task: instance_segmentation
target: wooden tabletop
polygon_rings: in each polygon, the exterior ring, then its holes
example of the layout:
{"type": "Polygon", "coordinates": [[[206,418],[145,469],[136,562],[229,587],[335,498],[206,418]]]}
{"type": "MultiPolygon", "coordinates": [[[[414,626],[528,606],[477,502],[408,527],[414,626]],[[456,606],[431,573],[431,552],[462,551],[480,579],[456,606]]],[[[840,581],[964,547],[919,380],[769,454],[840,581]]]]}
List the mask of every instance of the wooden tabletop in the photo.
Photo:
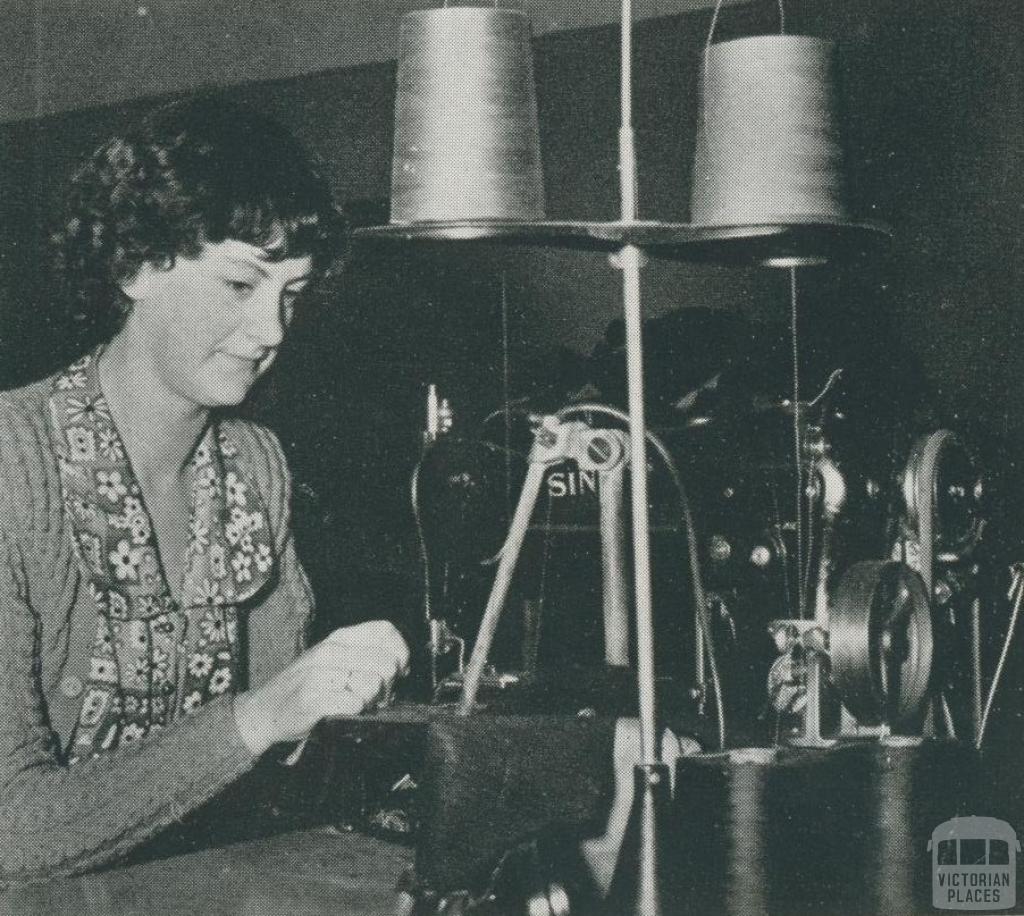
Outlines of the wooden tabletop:
{"type": "Polygon", "coordinates": [[[299,916],[343,915],[354,916],[391,916],[396,906],[396,882],[413,857],[413,850],[356,833],[345,833],[327,827],[293,832],[165,858],[79,877],[16,887],[0,892],[0,913],[4,916],[53,916],[66,913],[78,916],[299,916]]]}

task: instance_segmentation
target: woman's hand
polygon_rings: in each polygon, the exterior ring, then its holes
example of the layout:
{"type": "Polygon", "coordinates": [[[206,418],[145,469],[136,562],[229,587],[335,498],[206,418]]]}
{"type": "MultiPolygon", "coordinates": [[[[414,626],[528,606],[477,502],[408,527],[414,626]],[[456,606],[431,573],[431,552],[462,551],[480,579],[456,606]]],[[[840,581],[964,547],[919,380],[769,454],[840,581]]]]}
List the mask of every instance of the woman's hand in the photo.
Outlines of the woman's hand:
{"type": "Polygon", "coordinates": [[[259,755],[275,743],[302,740],[318,721],[327,716],[357,715],[389,700],[394,681],[408,672],[409,649],[397,629],[387,621],[373,621],[354,626],[337,629],[323,641],[305,652],[263,686],[235,696],[234,714],[242,738],[255,755],[259,755]]]}

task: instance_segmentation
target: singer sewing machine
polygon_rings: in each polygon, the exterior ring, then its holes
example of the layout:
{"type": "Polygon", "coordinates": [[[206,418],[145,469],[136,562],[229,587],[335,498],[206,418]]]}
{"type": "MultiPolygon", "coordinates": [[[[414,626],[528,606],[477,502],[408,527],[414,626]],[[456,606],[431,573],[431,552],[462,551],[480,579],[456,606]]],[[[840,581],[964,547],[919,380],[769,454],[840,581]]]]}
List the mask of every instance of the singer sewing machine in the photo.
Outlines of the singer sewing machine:
{"type": "MultiPolygon", "coordinates": [[[[848,418],[825,390],[796,417],[789,404],[756,407],[764,430],[761,455],[730,454],[727,438],[708,444],[723,420],[713,413],[686,416],[676,429],[653,432],[652,495],[653,526],[675,575],[670,584],[655,583],[662,618],[676,622],[671,653],[659,644],[663,680],[676,682],[687,713],[708,724],[707,738],[728,742],[723,720],[749,727],[755,720],[765,741],[824,747],[839,739],[913,733],[974,740],[982,731],[982,609],[992,594],[985,562],[977,557],[985,522],[982,477],[967,447],[948,429],[920,435],[895,472],[883,461],[870,468],[843,453],[848,418]],[[795,460],[781,448],[779,431],[800,423],[800,500],[793,499],[795,460]]],[[[625,488],[630,470],[627,441],[615,409],[583,403],[533,420],[533,440],[526,463],[517,457],[516,484],[523,481],[513,513],[502,515],[502,456],[496,448],[489,467],[444,453],[444,474],[427,474],[434,492],[419,492],[421,516],[441,512],[449,529],[461,523],[449,491],[474,491],[478,525],[483,502],[510,523],[493,565],[470,563],[490,586],[483,617],[493,617],[487,628],[472,632],[482,617],[448,616],[444,605],[430,607],[430,652],[437,696],[513,689],[545,673],[538,666],[540,598],[514,589],[518,569],[544,553],[529,541],[547,541],[548,554],[575,534],[595,559],[586,574],[601,601],[562,601],[557,610],[574,617],[575,631],[598,637],[602,651],[588,657],[607,670],[625,670],[631,663],[625,488]],[[522,606],[522,626],[499,631],[498,613],[512,595],[522,606]],[[488,661],[496,638],[522,643],[520,652],[500,651],[497,665],[488,661]],[[564,515],[565,502],[575,503],[576,517],[564,515]],[[550,540],[554,511],[560,538],[550,540]],[[466,664],[475,644],[478,664],[466,664]]],[[[420,474],[444,435],[429,436],[420,474]]]]}

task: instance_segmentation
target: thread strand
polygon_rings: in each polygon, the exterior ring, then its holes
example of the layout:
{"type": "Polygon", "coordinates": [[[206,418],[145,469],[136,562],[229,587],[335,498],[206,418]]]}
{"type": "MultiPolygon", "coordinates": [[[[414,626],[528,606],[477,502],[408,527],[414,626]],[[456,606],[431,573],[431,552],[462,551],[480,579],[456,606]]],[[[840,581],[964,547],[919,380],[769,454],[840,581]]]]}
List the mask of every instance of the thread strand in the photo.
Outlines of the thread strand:
{"type": "Polygon", "coordinates": [[[791,340],[792,346],[794,452],[796,476],[796,537],[797,543],[796,558],[798,615],[801,619],[805,616],[805,595],[803,587],[804,576],[803,517],[802,421],[800,399],[798,318],[796,267],[790,267],[791,340]]]}

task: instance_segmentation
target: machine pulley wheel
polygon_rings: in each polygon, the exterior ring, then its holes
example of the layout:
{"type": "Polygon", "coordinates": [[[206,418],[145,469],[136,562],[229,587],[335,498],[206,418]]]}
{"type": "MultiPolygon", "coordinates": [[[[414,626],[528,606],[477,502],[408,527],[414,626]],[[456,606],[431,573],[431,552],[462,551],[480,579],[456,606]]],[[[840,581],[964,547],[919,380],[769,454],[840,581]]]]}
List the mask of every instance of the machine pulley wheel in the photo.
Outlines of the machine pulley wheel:
{"type": "Polygon", "coordinates": [[[918,439],[913,446],[901,478],[901,486],[907,521],[919,539],[930,533],[938,550],[948,552],[961,552],[975,544],[980,533],[982,488],[981,476],[970,453],[951,431],[939,430],[918,439]]]}
{"type": "Polygon", "coordinates": [[[933,664],[934,636],[930,604],[925,586],[920,576],[905,564],[894,561],[865,561],[853,565],[843,576],[836,590],[829,616],[831,678],[848,710],[864,725],[895,724],[914,714],[926,697],[933,664]]]}

